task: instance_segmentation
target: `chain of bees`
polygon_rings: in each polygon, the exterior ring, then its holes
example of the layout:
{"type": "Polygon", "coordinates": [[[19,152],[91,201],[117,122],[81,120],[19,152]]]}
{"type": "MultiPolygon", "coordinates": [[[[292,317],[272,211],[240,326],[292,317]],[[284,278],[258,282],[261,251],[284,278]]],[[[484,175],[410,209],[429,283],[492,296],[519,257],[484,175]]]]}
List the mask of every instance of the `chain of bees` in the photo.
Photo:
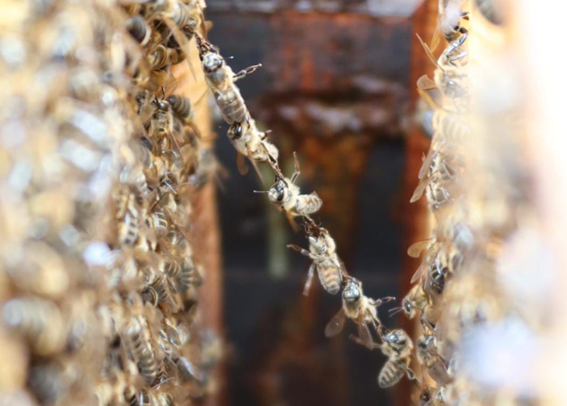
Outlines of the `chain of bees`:
{"type": "Polygon", "coordinates": [[[407,333],[400,329],[389,331],[383,326],[378,317],[377,310],[381,305],[395,299],[391,297],[374,300],[364,294],[361,281],[349,275],[336,251],[336,245],[328,230],[317,224],[311,216],[321,208],[323,202],[316,192],[304,195],[296,183],[300,173],[299,162],[294,152],[295,170],[290,178],[285,176],[278,163],[279,152],[276,146],[267,140],[268,132],[259,131],[235,83],[256,70],[260,65],[253,66],[236,73],[229,67],[217,48],[201,36],[196,34],[202,68],[208,85],[224,120],[230,126],[227,135],[237,152],[241,172],[245,172],[243,165],[246,157],[262,180],[259,164],[268,165],[273,171],[275,179],[269,190],[254,192],[267,194],[268,199],[276,209],[284,213],[294,229],[298,229],[295,218],[302,218],[309,245],[308,249],[293,245],[287,246],[310,258],[313,262],[309,268],[303,294],[307,295],[316,273],[323,289],[333,295],[341,292],[342,300],[342,308],[325,327],[325,336],[330,337],[338,335],[342,330],[348,318],[357,326],[358,336],[351,336],[352,340],[370,349],[380,349],[388,359],[378,375],[378,382],[381,387],[389,387],[394,385],[405,375],[414,380],[413,374],[409,368],[413,344],[407,333]]]}
{"type": "Polygon", "coordinates": [[[209,181],[215,161],[193,121],[193,106],[188,99],[176,93],[171,67],[188,61],[188,45],[195,32],[204,28],[201,1],[159,0],[153,2],[92,0],[79,2],[68,0],[1,1],[0,82],[4,95],[0,117],[0,308],[0,346],[4,358],[0,370],[0,403],[24,405],[158,405],[193,404],[215,389],[209,374],[221,353],[221,343],[211,331],[200,328],[197,289],[205,275],[190,244],[191,195],[209,181]]]}

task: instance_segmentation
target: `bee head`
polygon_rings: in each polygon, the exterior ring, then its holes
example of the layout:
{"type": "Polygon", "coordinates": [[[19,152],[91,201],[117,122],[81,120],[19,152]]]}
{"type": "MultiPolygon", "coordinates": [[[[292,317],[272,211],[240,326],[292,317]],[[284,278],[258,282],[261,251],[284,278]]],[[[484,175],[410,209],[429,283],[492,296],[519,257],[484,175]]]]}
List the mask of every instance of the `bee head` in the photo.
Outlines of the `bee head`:
{"type": "Polygon", "coordinates": [[[392,331],[382,339],[392,347],[399,350],[403,348],[407,345],[409,338],[404,330],[398,329],[392,331]]]}
{"type": "Polygon", "coordinates": [[[351,278],[347,283],[343,291],[342,295],[344,300],[351,303],[358,301],[362,296],[361,284],[356,278],[351,278]]]}
{"type": "Polygon", "coordinates": [[[232,124],[228,131],[228,136],[230,140],[236,140],[241,138],[243,134],[243,128],[241,123],[236,123],[232,124]]]}
{"type": "Polygon", "coordinates": [[[208,73],[213,73],[220,69],[224,65],[224,61],[222,57],[216,53],[213,52],[209,52],[204,55],[203,60],[203,66],[204,70],[208,73]]]}

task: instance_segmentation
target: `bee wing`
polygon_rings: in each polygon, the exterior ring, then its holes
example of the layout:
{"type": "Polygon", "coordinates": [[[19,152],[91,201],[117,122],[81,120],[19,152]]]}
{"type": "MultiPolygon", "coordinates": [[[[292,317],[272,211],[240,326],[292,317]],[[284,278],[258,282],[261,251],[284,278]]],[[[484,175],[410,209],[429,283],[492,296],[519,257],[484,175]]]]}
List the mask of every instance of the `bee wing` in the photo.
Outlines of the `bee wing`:
{"type": "Polygon", "coordinates": [[[346,317],[344,310],[341,308],[339,312],[329,321],[325,328],[325,336],[329,338],[337,335],[341,332],[343,328],[345,323],[346,317]]]}
{"type": "Polygon", "coordinates": [[[418,88],[424,90],[428,90],[437,89],[437,86],[435,82],[429,78],[427,74],[424,75],[423,75],[417,80],[416,84],[418,88]]]}
{"type": "Polygon", "coordinates": [[[357,324],[357,329],[360,340],[363,345],[368,348],[372,350],[376,345],[373,339],[369,329],[366,323],[360,323],[362,324],[357,324]]]}
{"type": "Polygon", "coordinates": [[[425,266],[423,262],[422,263],[418,268],[412,277],[410,283],[412,284],[421,279],[423,279],[422,278],[427,267],[425,266]]]}
{"type": "Polygon", "coordinates": [[[434,32],[430,41],[430,43],[429,47],[432,53],[437,48],[440,42],[441,37],[439,31],[440,33],[440,26],[439,21],[438,21],[434,30],[434,32]]]}
{"type": "Polygon", "coordinates": [[[237,158],[236,162],[238,171],[241,175],[245,175],[248,173],[249,169],[247,164],[246,164],[244,155],[241,154],[237,152],[237,158]]]}
{"type": "Polygon", "coordinates": [[[299,227],[295,219],[289,212],[284,210],[286,217],[288,220],[293,230],[293,231],[297,233],[299,231],[299,227]]]}
{"type": "Polygon", "coordinates": [[[444,71],[442,67],[440,66],[427,45],[421,38],[417,33],[416,35],[425,52],[427,56],[436,67],[442,71],[444,71]]]}
{"type": "Polygon", "coordinates": [[[440,142],[432,143],[430,147],[427,155],[425,158],[418,174],[418,179],[424,179],[428,172],[430,167],[433,160],[437,155],[444,142],[443,138],[440,142]]]}
{"type": "Polygon", "coordinates": [[[433,243],[431,238],[424,240],[413,243],[408,249],[407,252],[408,256],[415,258],[418,258],[424,250],[428,249],[432,244],[433,243]]]}
{"type": "Polygon", "coordinates": [[[410,203],[413,203],[419,200],[422,196],[424,192],[427,187],[432,181],[434,178],[434,176],[428,176],[430,177],[420,180],[420,181],[413,194],[410,200],[410,203]]]}
{"type": "Polygon", "coordinates": [[[170,19],[166,17],[162,16],[162,19],[171,31],[175,39],[180,46],[182,50],[186,57],[186,60],[192,75],[195,81],[197,80],[196,73],[193,65],[190,60],[191,50],[190,46],[189,41],[185,35],[179,27],[170,19]]]}

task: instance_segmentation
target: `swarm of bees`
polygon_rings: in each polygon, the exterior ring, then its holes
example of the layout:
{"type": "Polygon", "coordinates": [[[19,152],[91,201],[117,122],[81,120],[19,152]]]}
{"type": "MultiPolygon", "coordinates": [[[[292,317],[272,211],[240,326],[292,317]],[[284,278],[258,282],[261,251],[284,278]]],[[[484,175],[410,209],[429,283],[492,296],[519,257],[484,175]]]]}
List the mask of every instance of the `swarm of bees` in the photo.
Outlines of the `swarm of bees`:
{"type": "Polygon", "coordinates": [[[186,404],[203,399],[215,386],[208,375],[218,358],[219,341],[210,330],[206,338],[200,326],[197,290],[206,274],[191,243],[191,202],[193,193],[203,187],[212,175],[210,154],[193,119],[195,101],[174,92],[176,84],[171,66],[188,62],[189,46],[197,32],[206,36],[201,0],[113,1],[51,1],[0,2],[10,19],[4,19],[0,47],[0,84],[6,96],[0,119],[2,129],[0,183],[0,328],[0,347],[6,356],[0,371],[0,403],[60,405],[96,404],[103,405],[165,405],[186,404]]]}
{"type": "MultiPolygon", "coordinates": [[[[508,393],[479,385],[485,377],[471,375],[471,371],[478,368],[482,354],[480,343],[470,362],[466,342],[480,329],[488,328],[509,318],[529,314],[525,307],[521,310],[506,294],[506,289],[499,276],[505,241],[518,232],[519,219],[528,224],[525,184],[518,176],[523,170],[519,156],[497,144],[506,140],[508,148],[513,148],[512,134],[509,128],[496,123],[503,118],[484,109],[482,114],[474,110],[471,100],[476,97],[468,87],[472,68],[480,64],[469,62],[468,44],[475,35],[475,27],[494,22],[485,19],[491,1],[440,0],[436,35],[430,47],[418,37],[428,57],[435,66],[433,80],[424,75],[417,82],[418,90],[425,101],[434,109],[433,120],[434,132],[429,150],[418,175],[419,183],[411,199],[413,203],[424,195],[436,224],[429,239],[414,243],[408,250],[408,255],[423,260],[411,281],[414,285],[398,310],[411,319],[418,318],[420,332],[415,344],[416,381],[419,392],[418,405],[474,405],[515,404],[522,400],[508,393]],[[442,35],[448,44],[436,60],[432,53],[442,35]]],[[[478,61],[479,55],[470,55],[478,61]]]]}

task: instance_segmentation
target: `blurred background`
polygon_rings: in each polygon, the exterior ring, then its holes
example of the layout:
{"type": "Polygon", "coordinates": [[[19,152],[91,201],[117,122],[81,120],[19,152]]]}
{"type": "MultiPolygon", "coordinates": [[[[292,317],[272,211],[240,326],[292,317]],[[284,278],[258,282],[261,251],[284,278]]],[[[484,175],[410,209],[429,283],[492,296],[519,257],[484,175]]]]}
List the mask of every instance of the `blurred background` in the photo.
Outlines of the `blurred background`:
{"type": "MultiPolygon", "coordinates": [[[[410,138],[413,95],[412,64],[425,72],[422,49],[417,60],[412,60],[412,43],[417,25],[429,19],[427,28],[433,29],[436,3],[419,8],[416,1],[385,0],[381,1],[308,1],[208,0],[206,13],[213,26],[208,38],[222,50],[234,71],[262,62],[263,67],[238,83],[252,113],[263,129],[271,129],[270,139],[281,149],[284,169],[288,177],[293,171],[292,151],[297,151],[301,166],[300,184],[305,192],[316,190],[325,203],[315,218],[331,231],[348,271],[364,282],[365,293],[372,297],[398,296],[398,302],[380,309],[381,319],[387,326],[399,325],[404,320],[388,317],[388,308],[396,307],[416,266],[406,258],[407,241],[416,241],[422,207],[408,204],[427,139],[420,134],[410,138]]],[[[231,349],[225,367],[227,387],[223,390],[226,404],[269,405],[354,405],[407,404],[409,388],[403,384],[389,391],[378,388],[376,377],[385,360],[378,350],[370,353],[347,338],[355,326],[347,323],[346,333],[331,340],[324,337],[324,326],[341,307],[340,296],[323,295],[317,279],[308,298],[301,295],[310,261],[286,247],[286,243],[308,247],[302,232],[295,234],[283,215],[266,204],[268,199],[251,191],[267,189],[274,180],[267,173],[263,186],[252,169],[245,177],[237,172],[235,151],[226,137],[226,126],[218,117],[213,128],[218,135],[217,154],[228,175],[220,181],[219,202],[224,263],[224,309],[225,335],[231,349]]]]}

